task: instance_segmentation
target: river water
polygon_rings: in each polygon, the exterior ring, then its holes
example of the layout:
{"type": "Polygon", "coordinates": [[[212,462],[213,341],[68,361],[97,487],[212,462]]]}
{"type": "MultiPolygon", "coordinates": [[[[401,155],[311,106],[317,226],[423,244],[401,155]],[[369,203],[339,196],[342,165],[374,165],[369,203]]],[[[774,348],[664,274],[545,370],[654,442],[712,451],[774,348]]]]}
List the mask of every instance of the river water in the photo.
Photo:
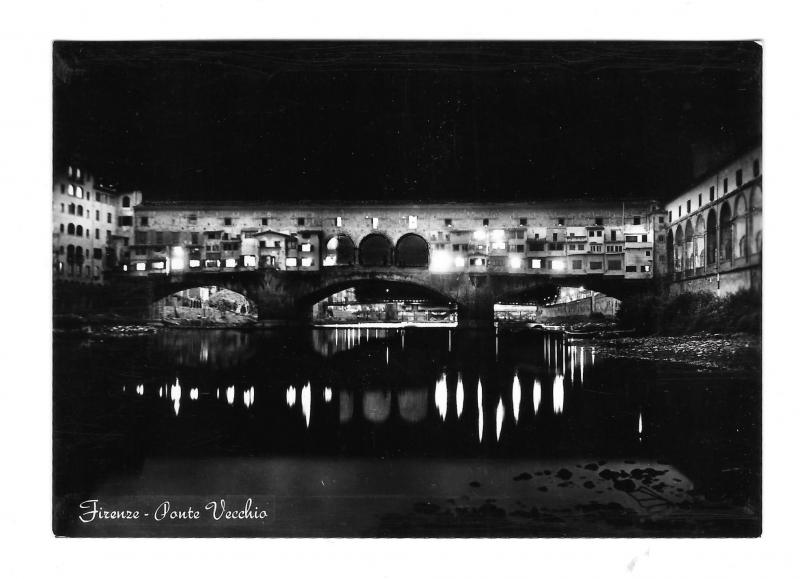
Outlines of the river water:
{"type": "Polygon", "coordinates": [[[364,329],[164,330],[152,335],[97,338],[57,336],[54,341],[54,530],[59,535],[100,536],[749,536],[760,534],[760,479],[761,385],[756,371],[752,376],[706,373],[676,364],[600,358],[589,344],[569,345],[559,335],[532,331],[477,331],[440,328],[364,329]],[[156,507],[166,500],[173,511],[223,498],[231,505],[263,505],[264,519],[153,520],[156,507]],[[92,498],[109,509],[140,508],[147,520],[80,520],[92,498]]]}

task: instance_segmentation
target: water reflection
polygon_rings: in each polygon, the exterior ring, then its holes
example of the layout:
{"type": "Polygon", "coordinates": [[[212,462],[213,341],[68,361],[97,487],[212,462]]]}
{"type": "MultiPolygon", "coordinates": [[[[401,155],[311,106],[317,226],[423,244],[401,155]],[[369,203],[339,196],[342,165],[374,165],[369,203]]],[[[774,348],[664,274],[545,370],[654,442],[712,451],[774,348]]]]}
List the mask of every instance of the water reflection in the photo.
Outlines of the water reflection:
{"type": "Polygon", "coordinates": [[[307,429],[310,425],[311,411],[311,390],[310,383],[308,383],[302,388],[301,395],[301,406],[303,415],[305,418],[307,429]]]}
{"type": "Polygon", "coordinates": [[[423,388],[418,389],[404,389],[398,395],[398,408],[401,418],[407,422],[412,423],[417,423],[422,421],[427,417],[428,405],[428,390],[423,388]]]}
{"type": "Polygon", "coordinates": [[[564,407],[564,380],[562,375],[558,375],[554,377],[553,386],[553,408],[554,414],[562,414],[564,407]]]}
{"type": "Polygon", "coordinates": [[[478,436],[479,442],[482,442],[484,417],[483,416],[483,391],[480,379],[478,380],[477,391],[478,417],[478,436]]]}
{"type": "Polygon", "coordinates": [[[442,374],[440,378],[436,382],[434,395],[436,407],[443,422],[446,418],[447,412],[447,397],[448,399],[446,381],[446,375],[442,374]]]}
{"type": "Polygon", "coordinates": [[[498,402],[496,413],[496,435],[497,441],[499,441],[502,429],[505,413],[505,409],[501,398],[498,402]]]}
{"type": "Polygon", "coordinates": [[[457,417],[460,419],[463,411],[464,395],[464,388],[461,374],[459,372],[456,393],[456,401],[457,417]]]}
{"type": "MultiPolygon", "coordinates": [[[[478,332],[428,329],[389,331],[371,329],[360,333],[356,329],[253,331],[234,337],[227,331],[164,330],[160,335],[91,342],[85,345],[56,341],[55,390],[61,414],[73,413],[60,429],[91,449],[81,464],[124,463],[120,468],[138,468],[137,460],[158,457],[216,456],[301,458],[311,461],[345,458],[474,459],[480,464],[492,465],[490,459],[561,459],[596,464],[611,457],[677,461],[691,477],[741,477],[758,467],[758,432],[753,417],[759,415],[759,386],[737,378],[713,381],[706,375],[693,375],[689,384],[685,372],[666,375],[664,368],[646,362],[603,359],[586,346],[566,346],[557,336],[527,332],[478,332]],[[644,414],[648,415],[648,430],[644,437],[644,414]],[[332,348],[320,353],[321,344],[333,344],[332,348]],[[68,428],[74,424],[89,424],[84,429],[68,428]],[[719,409],[709,421],[708,408],[719,409]]],[[[572,483],[582,490],[584,482],[575,476],[572,483]]]]}

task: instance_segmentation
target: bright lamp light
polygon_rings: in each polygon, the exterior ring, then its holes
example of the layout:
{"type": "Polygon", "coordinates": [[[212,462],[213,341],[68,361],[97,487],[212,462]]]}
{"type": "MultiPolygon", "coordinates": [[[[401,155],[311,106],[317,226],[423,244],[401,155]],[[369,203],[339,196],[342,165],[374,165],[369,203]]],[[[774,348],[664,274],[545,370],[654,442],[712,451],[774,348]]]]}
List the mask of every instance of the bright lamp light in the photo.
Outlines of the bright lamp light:
{"type": "Polygon", "coordinates": [[[431,262],[430,267],[431,271],[439,271],[439,272],[448,270],[452,261],[449,252],[445,251],[434,251],[431,258],[431,262]]]}

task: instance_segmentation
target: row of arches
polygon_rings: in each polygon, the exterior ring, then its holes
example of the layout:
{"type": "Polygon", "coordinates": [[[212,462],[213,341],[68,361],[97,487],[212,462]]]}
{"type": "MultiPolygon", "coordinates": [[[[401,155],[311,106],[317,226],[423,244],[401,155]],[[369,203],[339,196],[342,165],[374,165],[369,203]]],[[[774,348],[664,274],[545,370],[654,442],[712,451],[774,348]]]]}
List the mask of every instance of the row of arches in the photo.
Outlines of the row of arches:
{"type": "Polygon", "coordinates": [[[385,235],[381,233],[372,233],[365,236],[356,248],[352,238],[345,234],[339,234],[332,237],[326,242],[323,259],[323,266],[351,266],[356,264],[368,267],[390,266],[395,265],[401,267],[427,267],[429,263],[429,247],[427,242],[422,236],[412,233],[404,234],[395,244],[385,235]]]}
{"type": "Polygon", "coordinates": [[[668,268],[670,272],[691,272],[700,268],[749,259],[750,255],[760,254],[762,249],[761,187],[757,186],[752,189],[749,199],[743,194],[738,195],[734,201],[732,210],[729,201],[723,202],[692,220],[688,220],[667,233],[667,248],[668,268]]]}

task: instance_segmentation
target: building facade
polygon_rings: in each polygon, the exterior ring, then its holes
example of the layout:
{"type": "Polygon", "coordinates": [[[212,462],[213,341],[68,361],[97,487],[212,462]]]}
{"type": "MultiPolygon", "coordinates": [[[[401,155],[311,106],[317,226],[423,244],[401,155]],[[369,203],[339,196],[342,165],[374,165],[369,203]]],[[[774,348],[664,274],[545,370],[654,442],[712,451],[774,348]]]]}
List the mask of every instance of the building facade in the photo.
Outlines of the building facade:
{"type": "Polygon", "coordinates": [[[762,244],[762,155],[760,146],[751,149],[708,175],[666,205],[669,227],[666,244],[667,260],[667,272],[673,281],[680,284],[679,291],[699,291],[716,290],[723,293],[760,284],[762,244]]]}
{"type": "Polygon", "coordinates": [[[81,167],[70,165],[55,173],[53,191],[53,270],[55,279],[85,283],[100,284],[104,282],[106,272],[118,268],[121,263],[128,260],[127,249],[133,234],[133,216],[135,206],[141,202],[142,192],[118,192],[113,185],[107,184],[81,167]]]}
{"type": "Polygon", "coordinates": [[[143,203],[134,209],[134,237],[129,260],[119,268],[134,275],[158,275],[181,271],[226,271],[272,269],[292,271],[314,271],[328,267],[398,267],[427,268],[434,272],[500,272],[516,274],[596,275],[635,279],[653,278],[657,239],[665,233],[665,216],[657,202],[627,202],[438,204],[334,203],[189,205],[143,203]]]}

